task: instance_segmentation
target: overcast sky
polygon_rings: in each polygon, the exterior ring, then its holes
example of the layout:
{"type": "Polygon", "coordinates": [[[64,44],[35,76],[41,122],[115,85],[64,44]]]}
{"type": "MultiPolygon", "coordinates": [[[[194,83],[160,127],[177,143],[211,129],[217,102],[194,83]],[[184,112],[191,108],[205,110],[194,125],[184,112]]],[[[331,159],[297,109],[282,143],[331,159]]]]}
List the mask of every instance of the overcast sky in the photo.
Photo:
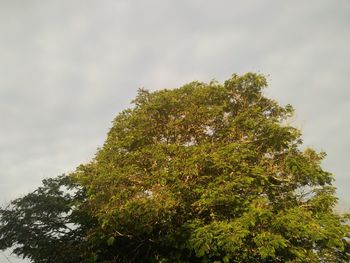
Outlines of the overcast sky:
{"type": "MultiPolygon", "coordinates": [[[[350,140],[350,0],[323,0],[295,1],[265,0],[245,1],[163,0],[153,1],[111,0],[97,1],[79,0],[37,1],[0,0],[0,205],[37,188],[43,178],[73,171],[77,165],[87,162],[92,158],[97,148],[102,145],[115,114],[128,107],[138,88],[143,87],[151,90],[176,87],[193,80],[208,81],[214,78],[220,81],[227,79],[232,73],[259,72],[268,75],[269,87],[266,94],[283,104],[291,103],[296,109],[294,124],[303,131],[305,145],[326,151],[328,156],[323,166],[335,174],[341,210],[350,211],[350,162],[349,158],[350,140]]],[[[6,262],[0,255],[0,262],[6,262]]]]}

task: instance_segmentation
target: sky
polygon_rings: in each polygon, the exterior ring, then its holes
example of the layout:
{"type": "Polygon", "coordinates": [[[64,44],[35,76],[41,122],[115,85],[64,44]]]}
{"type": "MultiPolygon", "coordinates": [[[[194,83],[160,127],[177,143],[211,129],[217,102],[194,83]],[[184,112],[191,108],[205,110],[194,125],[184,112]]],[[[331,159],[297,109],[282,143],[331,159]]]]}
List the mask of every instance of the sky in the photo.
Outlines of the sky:
{"type": "MultiPolygon", "coordinates": [[[[302,130],[305,147],[312,147],[319,151],[326,151],[328,155],[323,164],[324,168],[334,173],[339,201],[338,210],[350,212],[350,178],[349,174],[350,124],[350,0],[313,0],[305,1],[255,0],[239,1],[179,0],[175,1],[163,0],[106,0],[102,1],[82,0],[30,0],[0,0],[0,205],[4,205],[14,198],[21,196],[39,186],[42,179],[73,171],[79,164],[88,162],[104,141],[112,120],[118,112],[130,106],[130,101],[135,97],[138,87],[153,90],[178,87],[188,82],[196,80],[207,82],[213,79],[222,81],[230,77],[232,73],[258,72],[266,75],[270,85],[265,94],[284,105],[288,103],[293,105],[296,111],[292,124],[302,130]]],[[[24,262],[6,253],[8,260],[0,254],[0,262],[24,262]]]]}

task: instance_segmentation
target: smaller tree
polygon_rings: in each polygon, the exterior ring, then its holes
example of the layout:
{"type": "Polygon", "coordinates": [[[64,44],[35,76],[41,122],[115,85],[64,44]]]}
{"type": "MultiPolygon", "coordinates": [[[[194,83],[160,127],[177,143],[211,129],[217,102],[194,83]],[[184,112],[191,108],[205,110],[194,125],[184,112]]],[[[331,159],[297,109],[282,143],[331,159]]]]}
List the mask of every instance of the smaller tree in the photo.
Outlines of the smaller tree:
{"type": "Polygon", "coordinates": [[[85,212],[82,208],[82,204],[85,199],[85,192],[83,188],[72,182],[71,177],[63,175],[56,178],[43,180],[43,185],[33,192],[28,194],[24,197],[13,200],[5,209],[0,209],[0,249],[14,248],[13,253],[24,258],[28,258],[34,262],[86,262],[89,258],[93,259],[93,255],[89,251],[86,239],[89,229],[95,226],[96,221],[85,212]]]}

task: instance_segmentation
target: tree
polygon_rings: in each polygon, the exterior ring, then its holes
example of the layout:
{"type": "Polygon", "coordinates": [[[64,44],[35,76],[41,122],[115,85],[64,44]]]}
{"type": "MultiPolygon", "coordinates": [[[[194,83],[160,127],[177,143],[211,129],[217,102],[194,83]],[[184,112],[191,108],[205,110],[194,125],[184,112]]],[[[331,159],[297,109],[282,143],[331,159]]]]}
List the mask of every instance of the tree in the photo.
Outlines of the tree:
{"type": "MultiPolygon", "coordinates": [[[[294,112],[290,105],[283,107],[263,95],[263,88],[267,86],[266,79],[261,75],[249,73],[242,76],[234,75],[222,84],[214,81],[208,83],[193,82],[176,89],[151,92],[142,89],[134,101],[134,107],[124,111],[115,118],[105,143],[90,163],[79,166],[69,177],[75,184],[84,190],[85,198],[76,206],[70,202],[67,207],[85,215],[84,220],[74,221],[78,229],[82,228],[83,246],[78,254],[87,255],[87,247],[90,254],[81,261],[95,260],[99,262],[304,262],[348,262],[350,258],[350,232],[348,216],[336,214],[333,210],[336,200],[332,174],[322,169],[321,162],[325,155],[310,149],[302,150],[301,132],[288,124],[288,119],[294,112]]],[[[9,226],[9,219],[3,216],[7,210],[2,210],[1,215],[2,228],[9,226]]],[[[20,226],[15,226],[11,231],[19,233],[20,226]]],[[[9,239],[3,234],[0,230],[0,240],[9,239]]],[[[13,204],[20,212],[24,209],[17,204],[13,204]]],[[[23,244],[16,235],[16,244],[23,244]]]]}
{"type": "Polygon", "coordinates": [[[0,209],[0,249],[4,249],[14,247],[14,253],[19,256],[30,259],[34,262],[82,262],[82,258],[88,258],[87,247],[85,240],[86,232],[96,223],[81,209],[77,209],[81,201],[85,199],[85,194],[82,188],[78,186],[67,176],[63,175],[56,178],[48,179],[43,180],[43,186],[21,198],[14,200],[4,209],[0,209]]]}

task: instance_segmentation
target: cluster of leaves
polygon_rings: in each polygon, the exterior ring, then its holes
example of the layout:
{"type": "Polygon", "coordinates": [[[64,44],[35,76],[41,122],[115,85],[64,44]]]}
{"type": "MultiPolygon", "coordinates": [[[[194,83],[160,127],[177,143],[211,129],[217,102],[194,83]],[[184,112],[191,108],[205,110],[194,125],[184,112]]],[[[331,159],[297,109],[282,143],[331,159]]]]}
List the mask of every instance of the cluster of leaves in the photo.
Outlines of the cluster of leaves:
{"type": "MultiPolygon", "coordinates": [[[[82,257],[74,262],[96,261],[101,262],[299,262],[348,262],[350,258],[350,231],[348,217],[332,212],[336,202],[332,175],[321,168],[321,161],[326,156],[311,149],[301,150],[301,136],[298,130],[288,125],[287,120],[294,112],[290,105],[283,107],[263,95],[263,88],[267,86],[265,78],[260,75],[249,73],[242,76],[234,75],[222,84],[213,81],[209,84],[193,82],[177,89],[152,92],[140,90],[132,109],[125,110],[116,117],[105,143],[90,163],[79,166],[75,172],[68,177],[80,191],[75,191],[73,196],[63,194],[58,186],[55,192],[36,192],[36,200],[29,196],[14,201],[11,207],[1,211],[0,248],[18,246],[14,253],[25,255],[38,262],[42,253],[54,255],[49,249],[63,249],[67,246],[76,250],[75,254],[82,257]],[[25,213],[31,220],[61,220],[63,214],[66,221],[56,227],[51,221],[46,228],[39,225],[28,227],[26,219],[17,220],[11,225],[14,213],[25,213]],[[45,200],[52,197],[57,199],[57,206],[46,208],[40,207],[45,200]],[[47,246],[31,242],[32,237],[36,240],[49,240],[53,245],[47,246]],[[39,205],[40,214],[32,216],[39,205]],[[65,229],[69,223],[73,223],[73,229],[65,229]],[[22,234],[27,236],[24,241],[22,234]]],[[[59,259],[54,262],[69,262],[59,259]]]]}

